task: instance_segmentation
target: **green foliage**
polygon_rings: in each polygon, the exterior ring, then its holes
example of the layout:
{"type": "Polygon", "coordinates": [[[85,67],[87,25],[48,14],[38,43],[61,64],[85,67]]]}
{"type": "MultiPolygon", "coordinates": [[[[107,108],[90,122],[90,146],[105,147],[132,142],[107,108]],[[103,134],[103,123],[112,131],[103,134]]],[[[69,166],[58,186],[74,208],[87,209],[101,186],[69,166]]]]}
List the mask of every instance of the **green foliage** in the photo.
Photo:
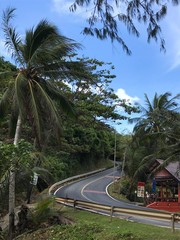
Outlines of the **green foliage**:
{"type": "Polygon", "coordinates": [[[50,153],[47,155],[42,163],[42,167],[43,167],[49,171],[52,175],[54,180],[57,181],[67,178],[68,174],[68,171],[69,167],[67,163],[67,155],[69,155],[62,152],[57,152],[55,153],[50,153]]]}
{"type": "Polygon", "coordinates": [[[164,239],[165,240],[179,240],[180,235],[178,230],[172,233],[170,229],[133,222],[126,219],[113,218],[111,222],[109,217],[88,212],[76,210],[68,208],[68,209],[65,208],[63,213],[75,223],[72,225],[58,225],[52,226],[48,228],[42,228],[32,232],[24,234],[18,237],[18,240],[31,240],[32,238],[35,240],[43,239],[56,240],[62,239],[80,240],[86,239],[91,240],[132,240],[148,240],[153,239],[160,240],[164,239]]]}
{"type": "Polygon", "coordinates": [[[180,153],[178,149],[179,145],[179,122],[180,118],[179,109],[179,94],[173,97],[172,98],[170,93],[167,92],[159,95],[155,94],[151,102],[146,94],[145,97],[145,101],[146,107],[138,106],[141,111],[141,117],[132,119],[129,121],[136,123],[133,132],[132,140],[127,149],[125,170],[128,175],[132,180],[133,182],[142,181],[146,182],[149,173],[149,169],[152,165],[156,158],[164,159],[168,162],[180,159],[180,153]]]}
{"type": "MultiPolygon", "coordinates": [[[[69,155],[65,161],[69,168],[68,173],[75,172],[79,169],[84,169],[86,166],[91,168],[96,167],[98,162],[105,161],[113,155],[114,139],[114,131],[110,125],[114,122],[119,123],[123,119],[127,118],[119,111],[119,107],[123,108],[126,112],[130,113],[136,111],[136,109],[130,105],[126,104],[123,100],[118,98],[118,97],[110,87],[111,82],[115,77],[111,72],[114,68],[111,63],[107,63],[101,62],[95,59],[90,59],[88,58],[80,59],[79,60],[87,63],[93,74],[90,79],[75,79],[67,81],[67,83],[72,85],[72,89],[67,89],[67,85],[60,85],[61,89],[72,99],[75,104],[78,117],[74,120],[65,117],[63,118],[64,134],[64,138],[62,141],[62,149],[69,155]]],[[[51,140],[50,144],[52,144],[51,140]]]]}
{"type": "Polygon", "coordinates": [[[2,173],[4,172],[3,169],[10,167],[13,163],[16,169],[20,169],[22,166],[22,164],[27,167],[30,165],[31,159],[32,145],[24,140],[20,140],[16,146],[13,144],[0,143],[0,158],[2,162],[1,163],[0,168],[1,166],[1,170],[0,172],[2,173]],[[6,163],[7,165],[7,166],[5,165],[6,163]]]}
{"type": "Polygon", "coordinates": [[[8,198],[8,192],[9,174],[11,169],[13,168],[17,173],[16,180],[17,178],[17,194],[24,192],[25,192],[30,181],[30,177],[32,174],[33,159],[32,158],[32,149],[33,149],[31,144],[23,140],[20,140],[16,146],[14,144],[0,143],[0,198],[4,200],[0,202],[0,209],[3,210],[7,209],[8,198]]]}
{"type": "MultiPolygon", "coordinates": [[[[132,1],[114,0],[110,2],[103,0],[98,0],[94,1],[88,0],[74,0],[71,6],[70,11],[75,12],[79,6],[80,7],[85,6],[91,13],[90,17],[87,17],[87,21],[88,25],[84,28],[83,33],[86,35],[95,36],[101,40],[109,38],[112,42],[117,41],[122,47],[125,52],[129,55],[131,54],[131,51],[124,40],[121,33],[118,31],[124,26],[128,33],[133,35],[139,37],[140,33],[137,27],[139,23],[143,23],[146,25],[147,35],[147,41],[150,42],[153,38],[156,42],[160,40],[160,50],[165,50],[165,42],[161,35],[161,28],[159,22],[166,16],[167,12],[167,5],[168,1],[132,1]]],[[[171,0],[172,4],[177,5],[179,4],[179,0],[171,0]]]]}
{"type": "Polygon", "coordinates": [[[5,60],[4,57],[1,56],[0,59],[0,74],[1,72],[0,77],[0,98],[1,100],[2,93],[6,90],[9,83],[12,79],[12,74],[11,74],[13,71],[15,75],[16,71],[16,67],[8,61],[5,60]]]}
{"type": "MultiPolygon", "coordinates": [[[[75,114],[72,102],[64,97],[64,95],[58,87],[57,82],[67,79],[85,77],[85,75],[89,76],[89,72],[88,69],[83,62],[71,61],[68,62],[67,57],[74,53],[81,46],[74,41],[60,34],[59,30],[52,24],[45,20],[41,20],[37,26],[26,31],[24,39],[19,36],[12,24],[15,9],[10,9],[10,8],[3,12],[3,27],[5,39],[5,44],[8,50],[11,50],[12,58],[16,61],[18,68],[15,75],[13,72],[14,79],[13,92],[8,95],[11,100],[5,102],[11,104],[11,115],[15,114],[10,119],[16,123],[11,126],[16,126],[17,118],[19,113],[24,124],[26,124],[31,127],[32,132],[31,134],[33,138],[36,138],[36,144],[40,149],[44,141],[48,138],[50,134],[54,135],[59,140],[62,135],[61,114],[62,112],[70,114],[74,116],[75,114]],[[74,70],[76,68],[81,69],[81,74],[74,70]]],[[[4,109],[5,96],[4,94],[0,102],[0,111],[4,109]]]]}
{"type": "Polygon", "coordinates": [[[4,147],[1,167],[2,175],[8,176],[10,168],[17,172],[17,188],[19,192],[23,191],[29,184],[34,172],[38,173],[40,178],[44,180],[46,187],[52,180],[53,175],[56,181],[78,173],[95,169],[103,166],[103,161],[105,162],[113,155],[114,141],[114,131],[110,124],[128,118],[119,110],[122,109],[129,114],[137,109],[130,105],[124,99],[119,99],[110,86],[111,82],[116,76],[112,73],[114,66],[110,63],[106,63],[93,59],[76,57],[75,52],[81,46],[74,41],[61,35],[57,28],[52,24],[45,20],[40,21],[38,25],[26,31],[25,35],[20,36],[16,31],[12,23],[15,9],[7,9],[3,14],[3,27],[6,46],[11,51],[13,59],[19,68],[14,68],[5,61],[5,65],[9,71],[8,74],[2,66],[2,75],[9,84],[5,87],[7,89],[0,99],[0,113],[3,118],[3,127],[1,131],[10,133],[11,140],[4,133],[1,137],[3,142],[11,143],[15,133],[17,123],[17,119],[21,119],[22,123],[21,127],[22,137],[31,143],[33,143],[36,150],[42,151],[45,157],[42,158],[35,153],[31,154],[32,147],[23,145],[19,141],[18,146],[9,145],[8,151],[4,147]]]}
{"type": "Polygon", "coordinates": [[[127,176],[126,178],[122,178],[119,182],[119,193],[125,195],[127,197],[129,193],[130,185],[130,181],[131,181],[127,176]]]}
{"type": "Polygon", "coordinates": [[[54,212],[56,211],[53,209],[54,201],[55,200],[51,197],[47,197],[39,201],[35,209],[31,212],[30,216],[29,216],[35,226],[37,227],[43,223],[43,222],[47,221],[48,218],[52,216],[58,215],[59,214],[54,212]]]}

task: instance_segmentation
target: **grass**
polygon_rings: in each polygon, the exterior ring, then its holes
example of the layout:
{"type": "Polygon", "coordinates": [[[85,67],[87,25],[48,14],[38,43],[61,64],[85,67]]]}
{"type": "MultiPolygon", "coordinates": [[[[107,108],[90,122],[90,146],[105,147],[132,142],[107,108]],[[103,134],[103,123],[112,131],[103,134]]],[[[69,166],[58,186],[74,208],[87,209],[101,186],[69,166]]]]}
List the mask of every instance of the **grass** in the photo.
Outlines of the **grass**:
{"type": "Polygon", "coordinates": [[[176,230],[175,233],[171,233],[171,229],[152,226],[128,221],[124,219],[113,218],[110,222],[110,217],[84,211],[80,210],[75,210],[71,208],[63,207],[62,214],[73,221],[75,223],[71,225],[56,225],[49,227],[45,227],[31,233],[22,235],[16,239],[21,240],[58,240],[113,240],[180,240],[180,231],[176,230]]]}
{"type": "Polygon", "coordinates": [[[129,202],[129,201],[124,195],[120,194],[119,195],[120,181],[119,179],[118,181],[116,181],[110,185],[109,185],[108,189],[108,193],[114,198],[118,200],[121,200],[129,202]]]}

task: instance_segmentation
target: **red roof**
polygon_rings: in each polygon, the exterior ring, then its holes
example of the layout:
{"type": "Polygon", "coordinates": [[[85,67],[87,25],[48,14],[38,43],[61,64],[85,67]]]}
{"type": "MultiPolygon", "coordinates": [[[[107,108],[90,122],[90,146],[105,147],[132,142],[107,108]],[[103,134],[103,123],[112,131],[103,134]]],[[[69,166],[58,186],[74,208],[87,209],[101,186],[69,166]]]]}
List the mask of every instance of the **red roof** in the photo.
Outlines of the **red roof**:
{"type": "MultiPolygon", "coordinates": [[[[180,182],[180,162],[178,161],[174,162],[171,162],[167,165],[164,166],[165,169],[180,182]]],[[[158,159],[156,159],[157,162],[161,165],[165,164],[164,163],[164,160],[158,159]]]]}

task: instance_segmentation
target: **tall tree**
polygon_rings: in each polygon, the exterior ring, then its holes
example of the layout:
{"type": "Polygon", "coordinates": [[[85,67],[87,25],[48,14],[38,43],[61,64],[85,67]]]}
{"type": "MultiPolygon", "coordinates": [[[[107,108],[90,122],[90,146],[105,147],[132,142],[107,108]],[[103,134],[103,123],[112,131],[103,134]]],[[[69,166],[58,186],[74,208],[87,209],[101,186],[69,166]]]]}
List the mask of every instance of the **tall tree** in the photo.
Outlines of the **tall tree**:
{"type": "MultiPolygon", "coordinates": [[[[147,39],[149,43],[152,38],[156,41],[160,40],[160,49],[165,50],[165,42],[161,34],[161,28],[159,24],[160,20],[167,14],[167,7],[169,2],[161,0],[160,1],[150,0],[143,1],[137,0],[126,1],[122,0],[114,0],[110,1],[104,0],[94,0],[96,1],[88,0],[74,0],[71,6],[70,10],[74,12],[79,7],[85,6],[89,11],[91,16],[87,17],[88,26],[84,28],[83,33],[87,35],[95,36],[102,40],[108,38],[112,41],[117,41],[122,45],[123,49],[127,54],[131,54],[130,50],[123,38],[122,33],[122,26],[124,25],[129,33],[139,37],[140,34],[137,27],[138,23],[144,23],[147,27],[147,39]],[[118,30],[121,28],[121,31],[118,30]]],[[[171,0],[170,2],[174,5],[178,5],[180,0],[171,0]]]]}
{"type": "Polygon", "coordinates": [[[170,98],[171,97],[171,93],[167,92],[158,96],[156,92],[153,99],[151,103],[146,93],[145,96],[145,101],[146,107],[144,107],[140,105],[138,105],[141,113],[142,113],[141,117],[135,118],[130,119],[129,122],[132,123],[136,123],[134,130],[135,134],[142,131],[145,133],[159,133],[163,131],[169,125],[172,120],[173,116],[175,117],[177,112],[179,109],[177,100],[180,98],[180,94],[179,94],[174,97],[170,98]]]}
{"type": "MultiPolygon", "coordinates": [[[[10,52],[17,66],[17,70],[14,81],[6,91],[0,102],[0,111],[2,115],[6,109],[6,103],[10,102],[13,108],[12,111],[12,122],[15,122],[14,143],[16,145],[19,139],[20,130],[23,122],[28,122],[32,128],[33,135],[36,139],[39,149],[43,140],[46,136],[47,132],[52,131],[59,137],[61,133],[61,123],[59,114],[54,101],[55,100],[59,102],[62,110],[67,113],[74,114],[73,105],[60,93],[58,88],[55,84],[55,80],[63,80],[67,78],[76,78],[85,76],[86,69],[84,63],[80,62],[68,62],[66,58],[70,55],[74,53],[74,51],[80,47],[76,42],[63,36],[54,25],[45,20],[40,21],[38,25],[29,30],[26,31],[24,40],[22,40],[14,27],[12,26],[11,21],[13,19],[15,9],[8,8],[3,14],[3,27],[5,39],[5,45],[10,52]],[[80,72],[75,69],[81,69],[81,72],[80,72]],[[6,101],[11,97],[11,101],[6,101]]],[[[13,160],[10,173],[9,188],[9,237],[12,238],[14,219],[15,193],[15,170],[13,160]]]]}
{"type": "Polygon", "coordinates": [[[172,98],[170,93],[166,91],[166,93],[158,95],[157,92],[151,102],[145,93],[145,101],[146,107],[139,105],[140,112],[144,113],[138,118],[131,119],[128,121],[136,123],[133,132],[133,140],[130,149],[129,170],[130,174],[136,178],[143,176],[144,172],[154,160],[155,158],[160,157],[165,159],[170,155],[170,151],[173,147],[178,146],[179,142],[176,131],[178,131],[179,127],[179,105],[178,100],[180,96],[179,94],[172,98]]]}
{"type": "MultiPolygon", "coordinates": [[[[69,162],[68,166],[72,165],[74,162],[78,163],[73,165],[73,170],[76,171],[74,166],[82,165],[87,166],[100,163],[108,159],[113,154],[114,140],[114,132],[112,128],[112,123],[120,124],[122,120],[128,118],[123,114],[123,110],[129,112],[137,110],[122,99],[119,99],[110,85],[112,81],[117,77],[113,74],[114,66],[110,63],[105,63],[96,59],[83,58],[79,60],[89,62],[89,66],[93,73],[93,76],[87,80],[79,79],[69,80],[67,85],[61,84],[63,92],[71,99],[75,102],[78,117],[76,121],[63,117],[63,125],[65,128],[64,134],[65,139],[62,143],[63,149],[68,155],[69,162]]],[[[50,141],[49,146],[54,142],[50,141]]],[[[81,168],[79,167],[75,168],[78,170],[81,168]]]]}

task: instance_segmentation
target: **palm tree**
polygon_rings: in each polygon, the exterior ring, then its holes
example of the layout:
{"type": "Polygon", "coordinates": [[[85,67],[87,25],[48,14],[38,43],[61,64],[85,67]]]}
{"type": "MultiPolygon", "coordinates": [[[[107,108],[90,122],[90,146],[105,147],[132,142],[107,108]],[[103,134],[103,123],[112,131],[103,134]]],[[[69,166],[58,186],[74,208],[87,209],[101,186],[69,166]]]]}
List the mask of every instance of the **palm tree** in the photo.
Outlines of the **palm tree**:
{"type": "Polygon", "coordinates": [[[146,134],[149,133],[159,133],[163,131],[168,125],[172,120],[173,117],[176,117],[177,111],[179,110],[177,101],[180,97],[180,93],[174,97],[169,99],[171,95],[171,93],[167,92],[158,96],[156,92],[153,99],[151,103],[146,93],[145,96],[145,101],[147,108],[145,108],[139,104],[138,105],[139,109],[143,114],[141,117],[135,118],[129,120],[130,123],[136,123],[135,127],[134,128],[134,132],[135,134],[142,133],[146,134]]]}
{"type": "MultiPolygon", "coordinates": [[[[81,46],[74,41],[61,35],[56,27],[45,20],[40,21],[38,25],[29,30],[26,31],[24,40],[22,40],[11,23],[15,9],[8,8],[3,14],[3,27],[5,38],[5,45],[10,52],[17,66],[17,70],[13,84],[12,81],[1,100],[0,107],[0,113],[3,114],[6,108],[6,103],[10,102],[13,107],[11,114],[16,127],[14,133],[14,144],[16,145],[19,139],[20,130],[23,123],[28,122],[32,128],[32,133],[36,140],[38,148],[40,147],[47,131],[54,131],[58,138],[61,134],[61,123],[59,113],[54,100],[59,101],[61,108],[64,112],[74,114],[73,105],[60,93],[56,83],[59,81],[65,80],[68,78],[78,78],[87,76],[87,69],[85,65],[82,61],[80,62],[67,61],[68,56],[72,55],[72,53],[81,46]],[[11,101],[8,98],[12,96],[11,101]]],[[[9,184],[9,232],[10,240],[12,237],[12,227],[14,223],[15,191],[15,170],[12,164],[10,173],[9,184]]]]}
{"type": "Polygon", "coordinates": [[[140,111],[143,113],[141,117],[132,119],[128,122],[132,123],[132,122],[136,123],[133,132],[134,132],[133,139],[131,146],[131,155],[129,163],[129,170],[133,170],[130,175],[136,180],[142,177],[145,177],[147,170],[157,157],[166,158],[168,149],[170,153],[170,146],[167,148],[168,145],[174,146],[177,141],[173,142],[175,139],[175,130],[179,124],[179,109],[177,100],[178,100],[180,96],[179,94],[174,97],[170,98],[171,94],[167,92],[158,96],[157,92],[151,102],[145,93],[145,98],[146,108],[140,105],[139,106],[140,111]]]}

